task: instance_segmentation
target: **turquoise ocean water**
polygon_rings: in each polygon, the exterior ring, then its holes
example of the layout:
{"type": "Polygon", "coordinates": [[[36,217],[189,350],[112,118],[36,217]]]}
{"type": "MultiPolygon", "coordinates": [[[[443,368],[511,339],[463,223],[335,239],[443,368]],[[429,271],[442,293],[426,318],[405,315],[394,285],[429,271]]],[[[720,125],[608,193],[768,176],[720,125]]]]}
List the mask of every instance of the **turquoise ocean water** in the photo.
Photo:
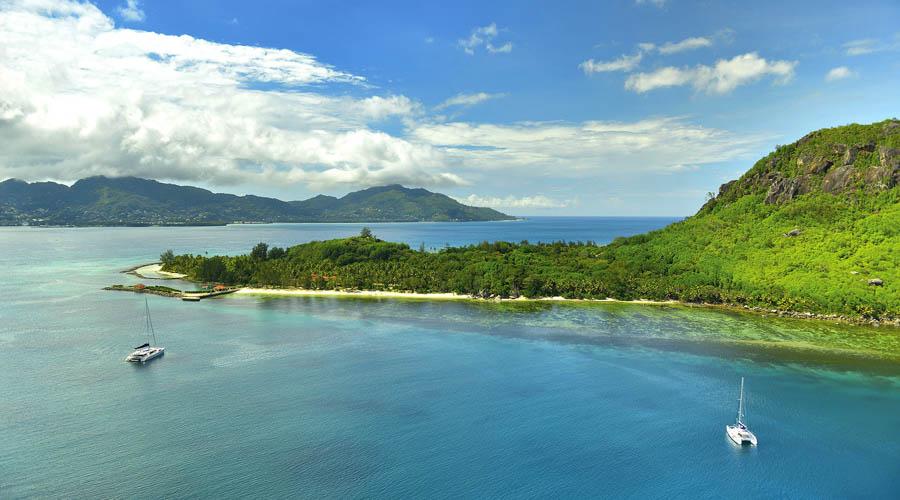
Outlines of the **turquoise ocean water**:
{"type": "MultiPolygon", "coordinates": [[[[167,247],[179,252],[239,253],[261,240],[281,246],[358,233],[360,224],[258,225],[198,228],[0,229],[0,497],[133,498],[238,497],[380,498],[685,497],[897,498],[900,494],[900,333],[680,307],[618,304],[502,304],[371,299],[226,297],[194,303],[150,296],[150,306],[166,355],[142,368],[122,362],[130,347],[142,342],[143,296],[99,290],[108,284],[140,281],[118,271],[135,264],[152,261],[167,247]],[[757,449],[738,449],[725,438],[724,426],[733,420],[740,376],[747,377],[749,423],[761,441],[757,449]]],[[[663,226],[672,219],[587,218],[538,218],[515,222],[459,224],[372,224],[378,237],[433,248],[489,240],[609,240],[663,226]]]]}

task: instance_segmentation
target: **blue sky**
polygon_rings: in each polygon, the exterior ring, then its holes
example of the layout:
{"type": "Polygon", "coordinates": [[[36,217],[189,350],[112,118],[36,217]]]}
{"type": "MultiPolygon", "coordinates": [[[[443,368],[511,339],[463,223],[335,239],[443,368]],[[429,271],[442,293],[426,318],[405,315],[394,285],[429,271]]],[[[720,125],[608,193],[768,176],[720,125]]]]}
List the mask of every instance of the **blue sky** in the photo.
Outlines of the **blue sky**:
{"type": "Polygon", "coordinates": [[[360,2],[102,1],[90,4],[62,0],[0,1],[0,70],[0,135],[11,147],[0,153],[0,177],[70,181],[86,175],[142,175],[224,191],[301,199],[318,193],[341,194],[367,186],[397,182],[444,192],[468,203],[490,205],[513,214],[688,215],[699,207],[706,192],[741,173],[777,144],[791,142],[812,129],[900,116],[900,4],[896,2],[690,2],[681,0],[584,2],[360,2]]]}

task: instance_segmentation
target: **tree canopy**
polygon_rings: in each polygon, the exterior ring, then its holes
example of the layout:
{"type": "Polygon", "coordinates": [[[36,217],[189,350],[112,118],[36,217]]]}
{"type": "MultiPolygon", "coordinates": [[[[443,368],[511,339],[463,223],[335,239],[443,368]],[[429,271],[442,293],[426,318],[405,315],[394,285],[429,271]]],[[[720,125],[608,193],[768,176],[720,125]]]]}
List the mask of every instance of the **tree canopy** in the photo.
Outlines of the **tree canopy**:
{"type": "Polygon", "coordinates": [[[194,279],[246,285],[324,289],[358,289],[461,293],[483,297],[545,297],[639,299],[675,299],[690,302],[740,304],[785,310],[877,318],[900,318],[900,121],[889,120],[871,125],[854,125],[817,131],[766,156],[738,180],[725,184],[696,215],[657,231],[618,240],[602,247],[591,242],[515,243],[499,241],[461,247],[447,247],[435,252],[413,251],[408,245],[379,240],[365,227],[358,237],[303,243],[261,260],[256,249],[249,256],[211,257],[184,255],[164,258],[166,269],[187,274],[194,279]]]}

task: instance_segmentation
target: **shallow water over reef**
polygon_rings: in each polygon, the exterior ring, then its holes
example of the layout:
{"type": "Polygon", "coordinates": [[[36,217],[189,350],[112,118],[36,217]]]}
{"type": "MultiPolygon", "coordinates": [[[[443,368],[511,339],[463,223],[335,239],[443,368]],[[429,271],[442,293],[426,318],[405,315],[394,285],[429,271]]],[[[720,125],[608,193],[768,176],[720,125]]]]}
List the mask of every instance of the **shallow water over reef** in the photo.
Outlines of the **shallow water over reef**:
{"type": "MultiPolygon", "coordinates": [[[[457,497],[712,497],[897,497],[900,456],[900,335],[896,330],[863,328],[684,307],[619,304],[504,303],[234,296],[194,303],[150,296],[150,307],[166,356],[140,368],[121,361],[129,348],[142,342],[143,296],[99,290],[109,284],[139,281],[118,271],[134,264],[153,261],[162,250],[239,253],[261,240],[279,246],[358,233],[360,225],[264,225],[204,228],[0,229],[0,418],[0,497],[134,497],[134,484],[154,483],[150,496],[457,497]],[[725,437],[724,426],[733,420],[740,376],[747,379],[748,422],[761,441],[757,449],[736,448],[725,437]]],[[[567,218],[506,223],[372,225],[378,237],[435,247],[493,239],[522,240],[592,239],[601,242],[664,225],[668,220],[567,218]]]]}

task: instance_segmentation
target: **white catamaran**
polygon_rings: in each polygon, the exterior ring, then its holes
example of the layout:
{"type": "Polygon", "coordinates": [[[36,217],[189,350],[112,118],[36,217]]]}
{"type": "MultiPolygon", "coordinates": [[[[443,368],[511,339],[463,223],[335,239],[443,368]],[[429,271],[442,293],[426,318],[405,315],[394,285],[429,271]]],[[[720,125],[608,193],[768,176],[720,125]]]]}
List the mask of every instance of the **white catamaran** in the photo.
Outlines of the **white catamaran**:
{"type": "Polygon", "coordinates": [[[739,406],[735,425],[726,425],[726,432],[729,438],[735,443],[739,445],[744,445],[757,446],[757,438],[748,428],[743,421],[744,419],[743,397],[744,387],[744,379],[742,376],[739,400],[739,406]]]}
{"type": "Polygon", "coordinates": [[[136,349],[124,359],[125,361],[134,362],[145,363],[164,354],[165,347],[156,346],[157,341],[150,314],[149,304],[145,296],[145,311],[146,315],[145,326],[147,335],[152,337],[153,345],[146,343],[134,348],[136,349]]]}

